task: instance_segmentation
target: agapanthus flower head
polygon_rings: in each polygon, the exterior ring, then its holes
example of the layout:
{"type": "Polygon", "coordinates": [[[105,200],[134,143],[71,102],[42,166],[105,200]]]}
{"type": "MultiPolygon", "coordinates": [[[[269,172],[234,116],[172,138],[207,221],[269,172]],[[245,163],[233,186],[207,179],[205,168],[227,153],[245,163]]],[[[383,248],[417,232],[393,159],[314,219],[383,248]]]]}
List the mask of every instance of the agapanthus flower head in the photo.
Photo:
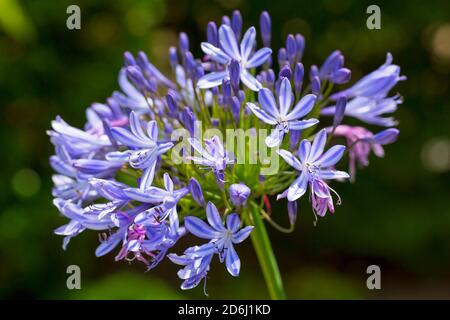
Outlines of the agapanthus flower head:
{"type": "MultiPolygon", "coordinates": [[[[244,32],[242,14],[235,10],[230,16],[223,16],[220,24],[210,21],[206,29],[206,41],[199,44],[205,55],[200,59],[194,55],[198,48],[183,31],[176,46],[169,48],[169,62],[173,74],[167,77],[152,63],[143,51],[133,54],[125,51],[118,78],[118,89],[103,103],[93,103],[86,110],[87,121],[79,130],[57,117],[48,133],[56,153],[50,157],[50,165],[55,170],[53,194],[55,207],[69,221],[54,232],[63,237],[64,250],[72,238],[87,230],[98,232],[100,242],[95,251],[97,258],[115,252],[115,261],[140,261],[150,270],[166,258],[182,267],[178,272],[182,289],[194,288],[207,277],[213,259],[217,257],[233,277],[239,276],[241,264],[247,260],[238,256],[235,247],[251,235],[259,259],[263,261],[271,251],[264,221],[282,232],[294,232],[299,200],[308,192],[313,212],[321,217],[334,212],[341,199],[331,186],[333,180],[346,180],[351,176],[339,169],[343,157],[348,156],[350,175],[354,178],[357,165],[367,166],[370,151],[381,157],[384,153],[383,145],[394,142],[400,133],[396,128],[389,128],[374,134],[366,128],[346,125],[348,117],[352,117],[367,123],[388,127],[396,125],[395,118],[383,116],[394,112],[402,101],[399,95],[388,96],[394,85],[405,79],[389,53],[386,63],[348,88],[332,94],[333,85],[348,83],[352,72],[344,66],[344,54],[338,50],[333,51],[323,63],[309,64],[303,60],[306,39],[299,33],[288,34],[283,48],[271,48],[271,19],[267,11],[260,15],[260,32],[263,48],[256,48],[256,29],[252,26],[244,32]],[[278,194],[278,199],[285,198],[290,228],[284,228],[274,221],[278,216],[272,212],[270,197],[278,194]],[[180,252],[176,246],[185,235],[195,243],[180,252]],[[319,121],[321,116],[330,116],[333,120],[332,126],[326,127],[319,121]],[[345,138],[347,146],[335,144],[335,137],[345,138]],[[195,237],[204,240],[196,245],[195,237]],[[272,61],[272,50],[278,57],[272,61]]],[[[262,268],[266,279],[273,279],[267,268],[262,268]]],[[[278,280],[270,286],[280,286],[278,280]]]]}

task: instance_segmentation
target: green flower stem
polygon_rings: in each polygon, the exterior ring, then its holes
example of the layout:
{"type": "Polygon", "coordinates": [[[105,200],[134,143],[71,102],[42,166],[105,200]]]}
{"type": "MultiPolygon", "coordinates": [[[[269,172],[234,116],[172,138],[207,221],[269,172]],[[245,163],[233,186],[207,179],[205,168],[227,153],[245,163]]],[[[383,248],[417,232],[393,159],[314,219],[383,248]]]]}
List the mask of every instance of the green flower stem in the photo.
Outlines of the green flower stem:
{"type": "Polygon", "coordinates": [[[285,294],[281,277],[277,262],[262,218],[257,208],[253,208],[250,205],[243,213],[243,217],[247,225],[252,225],[255,227],[251,234],[251,239],[257,255],[264,277],[271,299],[276,300],[281,300],[286,299],[286,294],[285,294]]]}

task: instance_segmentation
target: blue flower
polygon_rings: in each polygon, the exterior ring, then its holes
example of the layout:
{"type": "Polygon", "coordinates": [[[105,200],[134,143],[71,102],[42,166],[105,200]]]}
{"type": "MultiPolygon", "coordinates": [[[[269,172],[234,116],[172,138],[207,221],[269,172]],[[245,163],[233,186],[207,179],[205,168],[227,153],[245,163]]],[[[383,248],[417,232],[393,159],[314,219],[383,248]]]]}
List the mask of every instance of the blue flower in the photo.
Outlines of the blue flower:
{"type": "Polygon", "coordinates": [[[95,230],[106,230],[115,226],[109,217],[104,217],[100,219],[97,214],[93,213],[88,209],[84,209],[73,203],[65,200],[56,198],[53,202],[60,212],[61,214],[70,219],[69,223],[56,229],[55,234],[66,236],[63,243],[63,247],[65,250],[69,242],[72,237],[77,235],[86,229],[95,230]]]}
{"type": "Polygon", "coordinates": [[[148,203],[158,205],[148,210],[136,215],[135,222],[141,224],[147,224],[150,218],[150,223],[155,217],[159,221],[165,220],[168,216],[177,214],[176,210],[176,206],[179,200],[185,196],[189,191],[187,187],[185,187],[175,190],[173,181],[166,172],[164,175],[164,183],[165,189],[152,186],[145,189],[135,188],[128,188],[124,189],[124,194],[131,199],[144,203],[148,203]]]}
{"type": "Polygon", "coordinates": [[[247,107],[262,121],[275,127],[270,136],[266,138],[266,146],[273,147],[280,145],[283,139],[285,133],[289,132],[289,130],[301,130],[312,126],[320,122],[316,119],[299,120],[311,111],[315,103],[317,97],[313,94],[309,94],[303,97],[295,106],[291,112],[290,110],[294,100],[291,85],[287,78],[283,78],[281,82],[278,98],[279,106],[277,104],[271,91],[265,88],[261,89],[258,93],[258,100],[262,108],[257,107],[255,104],[248,102],[247,107]]]}
{"type": "Polygon", "coordinates": [[[224,171],[227,165],[230,165],[234,163],[233,159],[225,150],[220,140],[216,135],[210,139],[205,139],[205,150],[201,144],[198,140],[193,138],[189,138],[189,142],[195,151],[199,153],[201,157],[197,156],[190,156],[186,158],[191,160],[195,163],[207,168],[212,168],[212,169],[216,176],[217,180],[220,184],[224,184],[224,171]]]}
{"type": "Polygon", "coordinates": [[[96,132],[90,133],[80,129],[71,126],[65,122],[59,115],[55,120],[51,122],[53,130],[46,133],[51,137],[52,144],[65,147],[70,156],[75,157],[79,157],[101,151],[101,150],[106,149],[112,145],[110,140],[107,135],[96,132]]]}
{"type": "Polygon", "coordinates": [[[187,231],[200,238],[210,240],[208,244],[190,248],[186,250],[184,256],[168,255],[173,262],[187,266],[178,274],[181,279],[185,280],[182,286],[183,290],[194,287],[206,276],[213,255],[218,254],[221,262],[225,262],[226,267],[229,273],[236,278],[239,274],[241,263],[237,253],[234,248],[234,244],[238,244],[245,240],[250,234],[254,227],[248,226],[240,229],[240,219],[238,214],[229,214],[226,218],[226,224],[224,225],[222,218],[214,204],[209,202],[206,209],[206,214],[209,225],[199,218],[191,216],[187,216],[184,220],[187,231]]]}
{"type": "Polygon", "coordinates": [[[52,178],[54,184],[54,188],[52,190],[52,195],[56,198],[60,198],[66,200],[71,200],[75,203],[80,204],[85,201],[89,201],[96,198],[99,194],[94,190],[93,190],[88,181],[89,177],[80,175],[78,170],[72,166],[73,162],[71,157],[64,146],[55,146],[56,155],[50,156],[50,165],[58,174],[53,175],[52,178]]]}
{"type": "Polygon", "coordinates": [[[350,177],[346,172],[336,170],[332,168],[341,158],[345,150],[345,146],[341,145],[335,145],[324,153],[324,150],[327,139],[326,129],[323,129],[317,133],[312,144],[306,139],[302,141],[297,152],[299,159],[289,152],[285,150],[279,150],[278,153],[287,163],[295,169],[301,172],[300,176],[297,178],[285,192],[277,197],[282,198],[287,197],[288,201],[294,201],[298,199],[306,193],[308,185],[310,185],[312,196],[324,199],[331,199],[329,190],[333,190],[326,184],[324,180],[337,179],[345,179],[350,177]]]}
{"type": "Polygon", "coordinates": [[[132,149],[121,152],[112,152],[106,155],[106,159],[110,161],[128,161],[133,168],[144,169],[144,172],[140,181],[140,188],[143,189],[151,185],[157,161],[157,157],[166,152],[173,146],[173,143],[169,142],[162,143],[158,141],[158,129],[156,121],[151,121],[147,123],[145,128],[142,126],[140,118],[135,112],[131,112],[129,117],[130,131],[120,127],[111,127],[111,133],[115,140],[132,149]]]}
{"type": "Polygon", "coordinates": [[[144,95],[134,87],[132,83],[128,79],[126,73],[126,69],[124,68],[119,71],[118,83],[122,92],[116,91],[113,93],[112,98],[123,107],[127,108],[136,112],[139,114],[144,114],[153,113],[151,108],[155,105],[153,99],[144,95]]]}
{"type": "Polygon", "coordinates": [[[212,60],[224,66],[224,70],[209,73],[198,80],[197,87],[204,89],[211,88],[221,85],[224,79],[230,79],[230,74],[228,68],[230,63],[233,59],[240,63],[240,80],[250,89],[254,91],[259,91],[262,87],[261,83],[247,70],[255,68],[263,64],[269,59],[272,52],[270,48],[265,47],[252,54],[256,35],[256,31],[254,27],[249,28],[244,35],[239,47],[237,41],[236,36],[232,29],[227,25],[222,25],[219,29],[219,35],[220,49],[209,42],[202,42],[201,47],[205,54],[212,60]]]}
{"type": "Polygon", "coordinates": [[[181,285],[181,289],[184,290],[192,289],[198,285],[202,279],[206,279],[206,276],[210,268],[210,264],[215,252],[215,247],[213,243],[208,243],[203,245],[191,247],[185,250],[184,254],[180,256],[175,254],[169,254],[168,257],[172,262],[185,267],[183,269],[179,270],[177,274],[180,279],[184,280],[181,285]]]}
{"type": "Polygon", "coordinates": [[[376,70],[363,77],[351,87],[332,95],[331,98],[335,100],[342,96],[346,96],[347,98],[360,97],[369,97],[377,99],[386,97],[388,93],[399,81],[406,80],[406,76],[400,76],[400,68],[398,65],[392,64],[392,56],[389,52],[387,55],[386,62],[376,70]]]}
{"type": "MultiPolygon", "coordinates": [[[[388,127],[397,125],[397,121],[392,117],[382,117],[383,114],[396,112],[398,104],[402,103],[402,98],[397,95],[395,96],[386,98],[376,99],[369,97],[358,96],[346,103],[345,114],[370,124],[388,127]]],[[[335,105],[322,109],[321,115],[334,116],[336,109],[335,105]]]]}
{"type": "Polygon", "coordinates": [[[175,245],[179,238],[185,234],[185,229],[180,227],[177,213],[175,212],[170,213],[168,221],[161,222],[154,216],[152,220],[148,219],[145,224],[140,224],[136,222],[136,219],[139,215],[135,218],[133,223],[127,229],[126,237],[124,238],[122,248],[116,257],[116,261],[123,259],[136,259],[144,263],[150,269],[156,267],[165,256],[168,250],[174,245],[175,245]],[[147,261],[150,256],[151,262],[147,261]],[[132,257],[130,258],[130,253],[132,257]]]}

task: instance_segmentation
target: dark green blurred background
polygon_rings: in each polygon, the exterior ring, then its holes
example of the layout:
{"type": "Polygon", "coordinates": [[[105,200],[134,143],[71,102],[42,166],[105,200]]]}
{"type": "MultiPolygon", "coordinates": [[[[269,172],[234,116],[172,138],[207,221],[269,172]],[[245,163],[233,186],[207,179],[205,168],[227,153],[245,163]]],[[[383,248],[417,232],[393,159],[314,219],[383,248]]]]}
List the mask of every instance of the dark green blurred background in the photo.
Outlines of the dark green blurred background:
{"type": "MultiPolygon", "coordinates": [[[[201,286],[186,293],[178,289],[177,266],[165,261],[157,269],[147,273],[141,264],[114,263],[112,254],[99,259],[93,255],[98,241],[95,233],[86,232],[72,240],[66,253],[61,248],[62,239],[53,234],[53,229],[65,223],[51,203],[51,171],[47,160],[53,151],[45,132],[51,120],[58,114],[71,124],[81,126],[85,120],[84,110],[93,101],[103,102],[117,87],[116,81],[124,50],[145,50],[157,67],[168,70],[167,48],[177,42],[177,33],[184,30],[190,35],[195,54],[199,57],[198,43],[205,38],[204,29],[208,20],[215,20],[237,8],[242,11],[245,28],[258,23],[260,12],[265,9],[272,14],[274,47],[278,48],[288,33],[301,32],[306,38],[305,64],[320,63],[335,48],[341,49],[355,79],[384,63],[386,51],[391,51],[408,80],[395,87],[406,99],[396,116],[400,121],[401,136],[396,144],[387,146],[385,160],[372,157],[370,167],[358,172],[356,184],[335,184],[344,202],[334,215],[328,215],[314,228],[312,213],[307,200],[303,198],[296,232],[292,236],[270,231],[289,298],[370,298],[450,298],[450,131],[450,97],[449,92],[450,56],[450,1],[376,1],[381,8],[382,30],[366,29],[366,9],[373,1],[321,0],[307,3],[299,0],[255,1],[228,0],[216,1],[106,1],[0,0],[0,136],[1,156],[0,177],[0,298],[203,298],[201,286]],[[380,265],[382,273],[382,291],[369,291],[366,287],[366,267],[372,264],[380,265]],[[66,267],[73,264],[80,265],[82,272],[82,289],[70,291],[66,287],[66,267]],[[66,8],[70,3],[81,6],[81,31],[66,29],[66,8]]],[[[250,241],[237,248],[242,261],[241,277],[233,279],[222,266],[213,263],[208,282],[210,298],[268,298],[267,292],[250,241]]],[[[276,219],[286,222],[284,208],[276,208],[276,219]]],[[[177,248],[180,253],[187,244],[187,240],[177,248]]]]}

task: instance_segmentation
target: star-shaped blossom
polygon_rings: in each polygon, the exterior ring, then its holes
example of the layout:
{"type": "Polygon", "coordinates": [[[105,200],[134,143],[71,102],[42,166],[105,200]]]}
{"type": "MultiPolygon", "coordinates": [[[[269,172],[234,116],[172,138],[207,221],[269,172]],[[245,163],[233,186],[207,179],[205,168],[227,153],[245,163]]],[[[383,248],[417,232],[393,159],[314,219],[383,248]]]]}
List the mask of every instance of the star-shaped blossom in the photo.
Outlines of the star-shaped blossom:
{"type": "Polygon", "coordinates": [[[306,139],[301,142],[297,153],[299,159],[287,150],[279,150],[278,153],[287,163],[295,169],[301,172],[300,176],[295,180],[285,192],[277,197],[282,198],[287,197],[288,201],[294,201],[298,199],[306,193],[308,185],[309,184],[313,201],[313,208],[316,213],[322,216],[326,213],[326,205],[332,212],[332,200],[330,190],[333,191],[324,180],[350,178],[346,172],[334,170],[333,166],[341,159],[345,150],[345,146],[341,145],[337,145],[324,152],[324,150],[327,139],[326,129],[322,129],[316,136],[312,144],[306,139]],[[329,205],[331,200],[331,206],[329,205]]]}
{"type": "Polygon", "coordinates": [[[197,84],[198,88],[205,89],[215,87],[221,85],[224,79],[230,79],[229,65],[232,60],[236,60],[239,64],[240,80],[250,89],[254,91],[259,91],[262,87],[261,83],[251,74],[250,70],[264,64],[270,56],[273,51],[269,48],[265,47],[252,54],[256,35],[256,31],[254,27],[249,28],[245,33],[239,47],[234,31],[227,25],[222,25],[219,29],[219,38],[220,48],[217,47],[207,42],[202,42],[201,47],[205,54],[212,60],[223,66],[223,70],[210,73],[200,78],[197,84]]]}
{"type": "Polygon", "coordinates": [[[195,163],[207,168],[211,168],[216,176],[218,182],[223,183],[224,181],[224,171],[227,165],[230,165],[234,163],[234,159],[225,150],[218,136],[215,136],[210,139],[204,139],[205,147],[204,149],[201,144],[198,140],[193,138],[189,138],[189,142],[195,151],[199,153],[200,156],[188,156],[187,159],[191,160],[195,163]]]}
{"type": "Polygon", "coordinates": [[[400,68],[398,65],[392,64],[393,58],[391,54],[388,52],[385,63],[377,69],[368,74],[359,80],[351,87],[330,96],[330,98],[336,100],[342,96],[346,96],[347,98],[360,97],[370,97],[376,99],[380,99],[386,97],[389,91],[400,81],[406,80],[406,76],[400,76],[400,68]]]}
{"type": "Polygon", "coordinates": [[[156,121],[149,121],[144,128],[139,117],[135,112],[131,112],[129,120],[130,127],[130,131],[124,128],[116,127],[111,127],[111,134],[115,140],[130,148],[130,150],[113,152],[107,154],[106,159],[110,161],[128,161],[132,168],[145,169],[140,182],[140,188],[144,189],[151,185],[154,175],[157,157],[166,152],[174,145],[170,142],[158,142],[158,129],[156,121]]]}
{"type": "MultiPolygon", "coordinates": [[[[397,110],[397,106],[403,102],[403,99],[398,95],[395,96],[377,99],[369,97],[357,96],[359,97],[354,98],[347,102],[345,110],[345,115],[358,119],[367,123],[387,127],[389,127],[397,125],[397,121],[392,117],[383,117],[384,114],[392,113],[397,110]]],[[[321,115],[332,116],[336,113],[336,109],[335,105],[321,109],[321,115]]]]}
{"type": "Polygon", "coordinates": [[[199,218],[192,216],[187,216],[184,220],[187,231],[200,238],[210,240],[209,243],[200,246],[192,247],[186,250],[184,256],[168,255],[173,262],[187,266],[178,273],[179,277],[185,280],[182,286],[183,290],[195,287],[206,275],[213,255],[218,254],[221,262],[225,262],[226,267],[229,273],[236,278],[239,274],[241,263],[233,244],[242,243],[250,234],[254,227],[248,226],[241,229],[240,226],[241,222],[238,214],[229,214],[226,218],[225,226],[215,205],[211,202],[208,202],[206,210],[206,215],[209,225],[199,218]]]}
{"type": "Polygon", "coordinates": [[[179,200],[185,196],[189,191],[187,187],[185,187],[175,190],[173,181],[166,172],[163,176],[165,189],[162,188],[151,186],[145,189],[135,188],[128,188],[123,191],[130,199],[145,203],[155,204],[156,206],[145,211],[136,216],[135,221],[137,223],[145,225],[151,222],[155,217],[159,221],[165,220],[168,216],[177,215],[176,206],[179,200]]]}
{"type": "Polygon", "coordinates": [[[281,82],[278,98],[278,106],[274,96],[271,91],[265,88],[261,89],[258,93],[258,100],[261,108],[252,103],[247,103],[247,107],[262,121],[275,127],[270,136],[265,139],[267,146],[272,147],[280,145],[283,139],[285,133],[289,132],[289,130],[301,130],[312,126],[320,122],[316,119],[299,120],[311,111],[314,106],[317,97],[312,94],[304,95],[290,112],[294,99],[290,82],[287,78],[283,78],[281,82]]]}

